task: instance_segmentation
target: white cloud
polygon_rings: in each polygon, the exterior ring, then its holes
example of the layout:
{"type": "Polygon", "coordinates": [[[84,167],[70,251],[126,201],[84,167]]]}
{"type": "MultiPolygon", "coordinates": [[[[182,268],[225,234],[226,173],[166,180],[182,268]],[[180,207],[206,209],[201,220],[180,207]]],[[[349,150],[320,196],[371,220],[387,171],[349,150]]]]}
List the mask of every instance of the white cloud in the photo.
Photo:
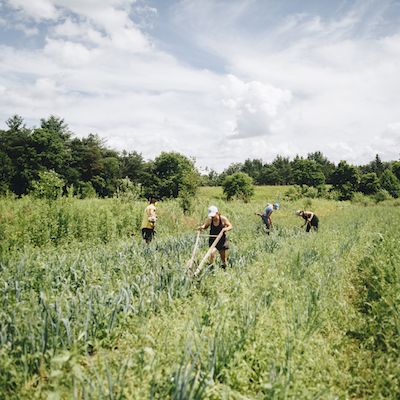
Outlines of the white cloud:
{"type": "Polygon", "coordinates": [[[107,139],[110,146],[121,149],[142,151],[146,158],[153,157],[163,150],[176,150],[197,158],[200,165],[222,169],[232,162],[242,161],[247,158],[261,158],[268,162],[278,154],[289,156],[320,150],[336,161],[344,158],[354,162],[369,161],[378,150],[384,159],[396,156],[394,148],[399,145],[398,122],[400,98],[400,36],[399,32],[382,37],[358,36],[353,33],[364,20],[369,7],[363,5],[334,18],[327,18],[308,12],[289,16],[266,31],[252,30],[252,26],[243,24],[256,5],[265,4],[252,0],[239,2],[189,1],[177,2],[174,30],[190,44],[182,53],[189,52],[195,47],[222,60],[225,70],[216,72],[195,68],[155,46],[164,38],[153,39],[139,26],[132,21],[132,15],[151,19],[157,12],[131,0],[40,0],[36,1],[8,0],[8,4],[25,17],[25,28],[45,28],[44,46],[33,50],[0,45],[0,118],[4,120],[18,112],[34,125],[41,118],[54,113],[66,119],[73,131],[80,135],[96,132],[107,139]]]}
{"type": "Polygon", "coordinates": [[[8,4],[15,9],[38,21],[44,19],[53,19],[57,18],[58,14],[57,10],[55,6],[52,1],[46,0],[28,0],[30,1],[22,0],[7,0],[8,4]]]}
{"type": "Polygon", "coordinates": [[[235,112],[235,121],[233,127],[233,138],[242,138],[258,136],[269,135],[274,132],[279,125],[278,113],[280,109],[288,104],[291,99],[291,94],[288,90],[284,90],[256,81],[245,83],[233,75],[229,75],[228,80],[229,86],[224,86],[223,91],[226,97],[222,103],[235,112]]]}

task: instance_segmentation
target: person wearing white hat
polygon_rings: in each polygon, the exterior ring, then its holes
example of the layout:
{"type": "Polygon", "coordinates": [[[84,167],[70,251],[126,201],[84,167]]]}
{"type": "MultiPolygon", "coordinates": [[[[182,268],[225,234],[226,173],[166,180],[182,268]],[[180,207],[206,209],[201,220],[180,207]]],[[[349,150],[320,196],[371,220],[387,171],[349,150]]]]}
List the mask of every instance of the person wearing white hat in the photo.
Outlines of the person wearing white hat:
{"type": "Polygon", "coordinates": [[[279,208],[279,204],[277,203],[272,204],[268,203],[262,213],[260,213],[256,212],[255,214],[261,217],[267,229],[267,234],[269,235],[272,224],[271,215],[274,210],[278,210],[279,208]]]}
{"type": "Polygon", "coordinates": [[[204,224],[197,229],[203,230],[210,227],[209,245],[211,247],[216,238],[222,230],[223,234],[216,246],[212,251],[210,258],[210,263],[214,263],[217,251],[219,252],[222,262],[222,268],[225,269],[227,264],[227,259],[228,255],[227,251],[229,248],[229,244],[226,232],[230,231],[233,227],[228,218],[220,214],[216,206],[210,206],[208,209],[208,218],[204,224]]]}

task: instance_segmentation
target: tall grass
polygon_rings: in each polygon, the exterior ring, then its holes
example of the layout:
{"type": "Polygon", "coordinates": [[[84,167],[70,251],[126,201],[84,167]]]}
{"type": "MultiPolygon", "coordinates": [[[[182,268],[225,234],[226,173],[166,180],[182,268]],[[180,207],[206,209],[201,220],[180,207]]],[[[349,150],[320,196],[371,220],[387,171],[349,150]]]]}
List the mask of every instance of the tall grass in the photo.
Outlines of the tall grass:
{"type": "MultiPolygon", "coordinates": [[[[322,220],[319,234],[305,234],[293,212],[306,201],[288,202],[281,199],[281,210],[273,214],[274,229],[268,237],[254,211],[260,211],[266,201],[274,200],[280,193],[263,188],[253,201],[247,204],[237,202],[225,203],[217,189],[204,189],[195,203],[192,214],[184,215],[176,201],[159,203],[159,226],[155,241],[149,247],[143,244],[138,233],[145,202],[125,203],[115,200],[86,200],[64,199],[50,203],[27,198],[16,200],[0,199],[1,260],[0,264],[0,398],[159,398],[189,399],[252,398],[397,398],[399,394],[398,372],[399,284],[398,264],[400,253],[397,243],[400,208],[384,204],[371,207],[313,199],[311,206],[322,220]],[[230,267],[225,274],[221,269],[206,270],[198,280],[191,280],[185,269],[195,240],[194,229],[203,218],[207,207],[213,201],[232,222],[230,267]]],[[[204,237],[197,262],[208,247],[204,237]]]]}

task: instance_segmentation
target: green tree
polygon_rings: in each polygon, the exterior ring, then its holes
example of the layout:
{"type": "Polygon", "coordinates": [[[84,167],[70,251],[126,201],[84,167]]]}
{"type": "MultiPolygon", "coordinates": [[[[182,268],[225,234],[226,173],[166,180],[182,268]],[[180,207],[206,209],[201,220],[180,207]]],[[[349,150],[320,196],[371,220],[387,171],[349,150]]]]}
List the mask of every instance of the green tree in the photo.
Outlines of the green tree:
{"type": "Polygon", "coordinates": [[[71,161],[68,170],[68,183],[72,184],[76,187],[78,192],[91,192],[87,190],[87,183],[90,182],[92,187],[96,187],[101,191],[103,191],[105,186],[102,181],[94,177],[101,177],[104,171],[103,158],[103,154],[104,146],[102,140],[97,135],[89,134],[88,137],[80,139],[76,138],[72,139],[70,146],[71,150],[71,161]]]}
{"type": "Polygon", "coordinates": [[[291,184],[292,182],[292,174],[291,163],[288,157],[283,157],[278,155],[274,160],[271,165],[275,168],[278,178],[278,180],[273,184],[284,185],[291,184]]]}
{"type": "Polygon", "coordinates": [[[223,183],[223,191],[228,201],[234,198],[242,199],[246,202],[250,200],[254,193],[253,180],[249,175],[243,172],[238,172],[226,177],[223,183]]]}
{"type": "Polygon", "coordinates": [[[23,122],[18,116],[14,116],[6,122],[9,127],[8,131],[0,131],[0,153],[3,154],[2,161],[4,168],[2,172],[2,181],[7,182],[10,189],[18,195],[25,194],[30,187],[32,181],[36,179],[40,166],[39,159],[32,140],[32,132],[24,126],[23,122]]]}
{"type": "Polygon", "coordinates": [[[358,189],[360,178],[357,168],[349,164],[345,161],[340,161],[337,167],[332,175],[332,182],[334,189],[340,193],[340,200],[350,200],[354,194],[358,189]]]}
{"type": "Polygon", "coordinates": [[[134,151],[129,153],[125,151],[123,151],[120,157],[120,161],[121,175],[123,177],[128,177],[131,181],[136,182],[140,182],[144,171],[144,166],[145,164],[142,155],[134,151]]]}
{"type": "Polygon", "coordinates": [[[71,133],[68,126],[62,118],[52,115],[49,118],[45,119],[41,118],[41,128],[53,133],[54,133],[61,137],[65,139],[69,139],[71,135],[71,133]]]}
{"type": "Polygon", "coordinates": [[[322,171],[322,167],[316,161],[307,159],[300,158],[296,158],[292,163],[291,167],[293,183],[300,185],[314,186],[315,187],[323,185],[325,182],[325,176],[322,171]]]}
{"type": "Polygon", "coordinates": [[[380,178],[380,182],[381,188],[385,190],[390,193],[390,195],[394,197],[394,198],[398,198],[400,194],[400,183],[399,181],[391,170],[387,169],[381,174],[380,178]]]}
{"type": "Polygon", "coordinates": [[[399,181],[400,181],[400,161],[395,161],[391,163],[391,168],[393,172],[399,181]]]}
{"type": "Polygon", "coordinates": [[[199,174],[195,168],[193,161],[183,155],[176,152],[162,152],[154,161],[146,164],[143,180],[143,184],[146,196],[155,196],[159,198],[177,198],[180,194],[184,192],[186,196],[194,196],[200,183],[200,178],[199,174]]]}
{"type": "Polygon", "coordinates": [[[243,165],[242,163],[231,163],[219,176],[219,185],[222,185],[226,177],[235,173],[240,172],[242,171],[243,165]]]}
{"type": "Polygon", "coordinates": [[[15,115],[11,117],[6,121],[6,124],[8,127],[10,131],[15,132],[19,131],[23,129],[26,129],[23,118],[22,117],[18,115],[15,115]]]}
{"type": "Polygon", "coordinates": [[[32,193],[34,197],[47,199],[52,200],[62,196],[63,190],[65,183],[63,179],[55,171],[51,170],[47,171],[40,171],[38,180],[34,181],[32,184],[32,193]]]}
{"type": "Polygon", "coordinates": [[[307,159],[313,161],[314,161],[320,166],[325,177],[325,181],[330,184],[331,177],[335,169],[335,165],[324,156],[322,152],[318,151],[314,152],[307,155],[307,159]]]}
{"type": "Polygon", "coordinates": [[[263,164],[262,160],[258,159],[253,159],[255,160],[246,159],[241,169],[241,172],[244,172],[251,176],[256,184],[260,184],[261,177],[263,170],[263,164]]]}
{"type": "Polygon", "coordinates": [[[281,182],[281,178],[279,173],[276,167],[273,165],[268,164],[264,164],[263,167],[262,171],[259,177],[259,184],[266,185],[276,185],[280,183],[281,182]]]}
{"type": "Polygon", "coordinates": [[[380,187],[380,182],[378,176],[373,171],[372,173],[368,173],[361,175],[359,187],[359,191],[363,193],[368,195],[377,193],[379,191],[380,187]]]}

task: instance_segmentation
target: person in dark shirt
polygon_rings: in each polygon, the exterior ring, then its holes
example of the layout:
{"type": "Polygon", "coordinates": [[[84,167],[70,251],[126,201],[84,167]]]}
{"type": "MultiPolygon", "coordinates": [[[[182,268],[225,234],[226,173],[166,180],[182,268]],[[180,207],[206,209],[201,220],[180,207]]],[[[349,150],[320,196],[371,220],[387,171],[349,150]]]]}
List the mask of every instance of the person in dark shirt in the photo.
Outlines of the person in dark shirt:
{"type": "Polygon", "coordinates": [[[226,232],[230,231],[233,227],[228,218],[220,214],[216,206],[210,206],[208,209],[208,218],[204,224],[199,227],[200,231],[210,227],[209,244],[210,248],[221,231],[223,232],[222,236],[211,253],[210,259],[210,263],[214,263],[217,251],[219,252],[222,262],[222,268],[226,268],[228,255],[229,243],[226,232]]]}

